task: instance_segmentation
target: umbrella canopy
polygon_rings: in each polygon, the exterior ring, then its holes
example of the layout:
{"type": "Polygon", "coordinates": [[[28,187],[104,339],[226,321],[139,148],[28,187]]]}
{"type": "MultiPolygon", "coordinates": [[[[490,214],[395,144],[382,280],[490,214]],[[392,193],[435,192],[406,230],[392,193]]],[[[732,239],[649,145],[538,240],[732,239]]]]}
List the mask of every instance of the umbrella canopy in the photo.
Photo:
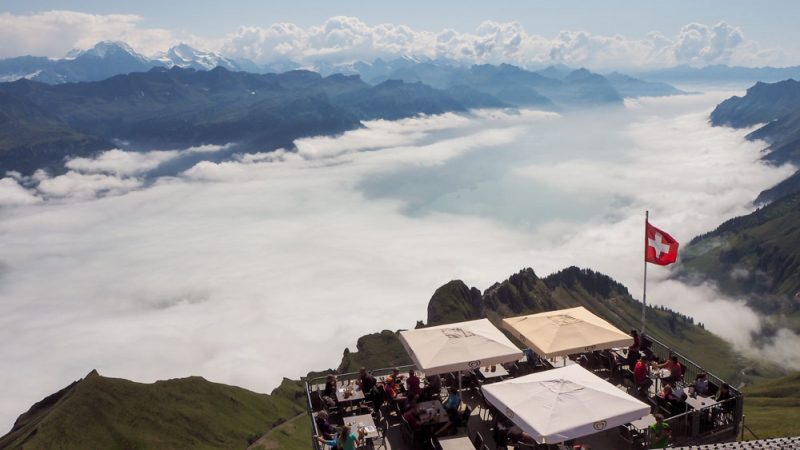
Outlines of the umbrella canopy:
{"type": "Polygon", "coordinates": [[[650,407],[578,365],[563,367],[483,386],[482,390],[487,401],[496,407],[524,431],[540,443],[555,443],[592,434],[639,419],[650,413],[650,407]]]}
{"type": "Polygon", "coordinates": [[[400,340],[417,367],[427,374],[435,374],[473,369],[482,366],[520,360],[523,353],[497,328],[487,319],[478,320],[456,323],[404,331],[400,331],[400,340]]]}
{"type": "Polygon", "coordinates": [[[567,309],[511,318],[503,319],[502,323],[503,328],[510,331],[538,354],[544,357],[549,357],[565,355],[615,347],[630,346],[633,342],[633,338],[599,317],[593,314],[583,307],[576,307],[567,309]]]}

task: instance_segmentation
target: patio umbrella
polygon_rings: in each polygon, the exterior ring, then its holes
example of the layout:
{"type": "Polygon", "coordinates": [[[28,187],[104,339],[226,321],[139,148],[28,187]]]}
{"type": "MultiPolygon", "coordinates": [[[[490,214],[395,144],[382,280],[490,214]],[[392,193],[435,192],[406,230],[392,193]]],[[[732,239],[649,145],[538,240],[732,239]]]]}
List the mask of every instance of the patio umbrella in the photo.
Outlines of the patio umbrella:
{"type": "Polygon", "coordinates": [[[488,365],[516,361],[522,358],[522,352],[497,328],[487,319],[476,320],[404,331],[400,331],[400,340],[416,366],[427,374],[437,374],[458,371],[460,385],[460,373],[464,370],[469,370],[488,365]]]}
{"type": "Polygon", "coordinates": [[[609,348],[629,346],[633,343],[633,338],[599,317],[582,307],[577,307],[536,314],[503,319],[502,324],[503,328],[509,331],[541,356],[546,358],[609,348]]]}
{"type": "Polygon", "coordinates": [[[488,385],[482,387],[484,398],[539,443],[555,443],[592,434],[639,419],[650,413],[650,407],[578,365],[549,370],[488,385]]]}

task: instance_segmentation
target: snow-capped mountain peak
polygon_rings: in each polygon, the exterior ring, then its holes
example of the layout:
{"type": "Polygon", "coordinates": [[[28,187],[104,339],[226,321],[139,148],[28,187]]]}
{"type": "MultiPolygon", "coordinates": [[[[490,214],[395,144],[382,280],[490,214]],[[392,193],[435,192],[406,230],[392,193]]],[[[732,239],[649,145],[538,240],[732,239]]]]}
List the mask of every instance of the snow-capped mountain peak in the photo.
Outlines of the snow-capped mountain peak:
{"type": "Polygon", "coordinates": [[[193,68],[199,70],[210,70],[218,66],[231,70],[241,70],[235,62],[216,53],[198,50],[184,43],[181,43],[171,48],[166,52],[159,55],[156,59],[160,61],[169,67],[176,66],[184,68],[193,68]]]}
{"type": "Polygon", "coordinates": [[[66,55],[65,59],[76,59],[82,57],[93,57],[103,59],[107,58],[125,56],[130,57],[143,63],[147,62],[148,58],[138,53],[126,43],[121,41],[100,41],[92,48],[85,50],[72,50],[66,55]]]}

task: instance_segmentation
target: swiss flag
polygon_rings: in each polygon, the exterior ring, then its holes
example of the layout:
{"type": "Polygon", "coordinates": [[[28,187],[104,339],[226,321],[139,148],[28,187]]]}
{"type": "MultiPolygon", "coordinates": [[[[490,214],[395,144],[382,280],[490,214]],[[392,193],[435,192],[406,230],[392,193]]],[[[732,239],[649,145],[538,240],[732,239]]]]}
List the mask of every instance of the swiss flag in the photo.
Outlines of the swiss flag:
{"type": "Polygon", "coordinates": [[[675,239],[665,232],[646,222],[645,257],[645,261],[659,265],[668,265],[674,263],[677,258],[679,244],[675,239]]]}

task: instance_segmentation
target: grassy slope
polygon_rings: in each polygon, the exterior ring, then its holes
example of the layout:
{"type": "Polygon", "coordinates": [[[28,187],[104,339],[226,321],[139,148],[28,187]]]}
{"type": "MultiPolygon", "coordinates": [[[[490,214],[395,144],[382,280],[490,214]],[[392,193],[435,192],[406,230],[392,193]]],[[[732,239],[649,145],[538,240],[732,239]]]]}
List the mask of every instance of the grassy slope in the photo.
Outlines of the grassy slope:
{"type": "MultiPolygon", "coordinates": [[[[745,424],[760,438],[795,436],[800,435],[800,422],[796,420],[800,415],[800,372],[792,375],[760,383],[745,389],[745,424]]],[[[745,433],[746,438],[750,433],[745,433]]]]}
{"type": "Polygon", "coordinates": [[[94,372],[68,389],[58,401],[21,423],[16,430],[0,439],[0,448],[49,449],[84,449],[88,448],[119,449],[215,449],[242,448],[269,429],[302,412],[303,408],[295,396],[301,396],[298,383],[285,383],[271,395],[253,393],[241,388],[214,383],[198,377],[161,381],[151,384],[137,383],[122,379],[106,378],[94,372]]]}
{"type": "Polygon", "coordinates": [[[311,433],[311,427],[307,413],[302,413],[283,424],[276,427],[270,431],[247,449],[250,450],[306,450],[310,447],[311,433]]]}
{"type": "Polygon", "coordinates": [[[800,329],[800,225],[800,193],[784,198],[752,213],[726,222],[712,232],[694,239],[682,254],[681,277],[686,278],[710,279],[718,283],[721,289],[728,294],[747,297],[750,305],[765,314],[773,316],[780,324],[796,331],[800,329]]]}

